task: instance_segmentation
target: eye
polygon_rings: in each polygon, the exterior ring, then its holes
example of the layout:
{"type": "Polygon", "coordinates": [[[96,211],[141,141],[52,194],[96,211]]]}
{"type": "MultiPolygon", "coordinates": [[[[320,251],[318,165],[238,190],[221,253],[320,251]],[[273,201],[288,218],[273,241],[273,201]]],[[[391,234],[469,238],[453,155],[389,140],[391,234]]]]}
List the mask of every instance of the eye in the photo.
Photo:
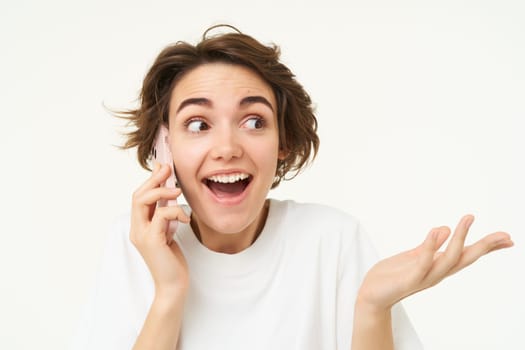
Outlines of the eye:
{"type": "Polygon", "coordinates": [[[209,129],[209,125],[205,122],[202,120],[194,119],[195,120],[190,120],[186,123],[186,127],[190,133],[198,133],[202,131],[205,131],[209,129]]]}
{"type": "Polygon", "coordinates": [[[264,119],[260,117],[253,117],[251,118],[250,118],[243,123],[243,127],[250,129],[262,129],[265,125],[264,119]]]}

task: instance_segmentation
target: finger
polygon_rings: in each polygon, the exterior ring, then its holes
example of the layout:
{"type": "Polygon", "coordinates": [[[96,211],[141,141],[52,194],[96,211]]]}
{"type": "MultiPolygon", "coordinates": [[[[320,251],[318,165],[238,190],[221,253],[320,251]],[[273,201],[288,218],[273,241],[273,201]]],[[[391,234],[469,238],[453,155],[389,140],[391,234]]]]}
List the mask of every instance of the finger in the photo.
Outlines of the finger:
{"type": "Polygon", "coordinates": [[[155,161],[154,160],[154,164],[152,172],[155,173],[159,171],[161,167],[161,164],[159,162],[155,161]]]}
{"type": "Polygon", "coordinates": [[[166,237],[168,226],[168,222],[171,220],[176,220],[183,223],[189,223],[191,219],[178,205],[174,207],[163,207],[157,208],[151,222],[150,232],[156,233],[162,235],[166,237]]]}
{"type": "Polygon", "coordinates": [[[432,229],[427,236],[425,240],[418,249],[420,271],[425,275],[427,275],[434,261],[435,256],[437,251],[444,243],[447,239],[451,231],[445,226],[432,229]]]}
{"type": "Polygon", "coordinates": [[[158,187],[140,195],[136,195],[132,203],[132,209],[131,211],[133,219],[142,224],[145,224],[149,222],[153,216],[156,209],[156,203],[161,200],[176,200],[182,193],[180,189],[178,188],[173,189],[164,187],[158,187]]]}
{"type": "Polygon", "coordinates": [[[466,236],[471,225],[474,219],[473,215],[465,215],[457,226],[453,235],[444,253],[439,258],[435,260],[433,269],[428,276],[428,280],[441,280],[458,262],[463,252],[466,236]]]}
{"type": "Polygon", "coordinates": [[[171,168],[165,164],[155,163],[154,168],[151,175],[134,193],[141,195],[140,194],[148,190],[153,188],[158,187],[162,184],[167,180],[171,173],[171,168]]]}
{"type": "Polygon", "coordinates": [[[158,163],[156,162],[154,170],[150,178],[138,189],[133,193],[132,202],[132,215],[143,221],[148,220],[152,217],[155,207],[153,204],[164,196],[167,196],[166,199],[175,199],[181,193],[175,190],[172,194],[168,191],[153,191],[153,193],[147,193],[153,189],[162,188],[160,186],[168,177],[171,171],[167,165],[163,167],[158,163]],[[152,197],[156,197],[158,199],[152,199],[152,197]]]}
{"type": "Polygon", "coordinates": [[[139,206],[136,211],[142,214],[138,214],[142,219],[148,222],[151,220],[154,214],[157,207],[162,206],[172,206],[176,205],[176,202],[172,204],[169,202],[174,202],[182,193],[181,189],[177,188],[172,188],[160,187],[147,192],[146,192],[141,200],[143,211],[140,207],[140,203],[135,205],[139,206]]]}
{"type": "Polygon", "coordinates": [[[156,204],[159,200],[163,199],[168,200],[172,200],[176,199],[180,196],[182,192],[180,188],[158,187],[145,192],[138,196],[134,204],[140,206],[156,204]]]}
{"type": "Polygon", "coordinates": [[[461,258],[456,265],[448,272],[447,276],[451,275],[461,270],[475,262],[482,256],[494,251],[506,248],[512,247],[514,244],[508,233],[502,232],[496,232],[485,237],[474,244],[467,247],[464,250],[461,258]]]}
{"type": "Polygon", "coordinates": [[[451,232],[449,227],[445,226],[442,226],[436,229],[436,240],[435,245],[436,243],[435,249],[436,251],[443,246],[443,245],[449,237],[451,232]]]}

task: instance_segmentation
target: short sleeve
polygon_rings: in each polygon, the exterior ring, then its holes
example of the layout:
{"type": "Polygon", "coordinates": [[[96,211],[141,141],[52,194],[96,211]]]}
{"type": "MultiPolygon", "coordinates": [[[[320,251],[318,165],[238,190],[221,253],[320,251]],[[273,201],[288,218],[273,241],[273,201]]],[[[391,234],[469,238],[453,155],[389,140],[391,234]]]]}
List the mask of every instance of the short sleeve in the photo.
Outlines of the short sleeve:
{"type": "Polygon", "coordinates": [[[153,293],[152,281],[146,266],[138,252],[131,243],[129,239],[129,215],[121,217],[117,220],[110,231],[98,273],[95,287],[86,305],[71,345],[71,350],[85,350],[90,349],[103,350],[107,349],[116,350],[131,349],[139,333],[149,307],[153,293]]]}
{"type": "MultiPolygon", "coordinates": [[[[361,224],[354,220],[349,220],[344,228],[340,258],[340,263],[337,293],[337,339],[338,349],[350,349],[351,345],[354,310],[355,302],[359,288],[368,270],[378,261],[376,252],[368,236],[362,227],[361,224]]],[[[394,348],[397,350],[417,350],[424,349],[401,303],[397,303],[392,309],[392,323],[394,342],[394,348]]]]}

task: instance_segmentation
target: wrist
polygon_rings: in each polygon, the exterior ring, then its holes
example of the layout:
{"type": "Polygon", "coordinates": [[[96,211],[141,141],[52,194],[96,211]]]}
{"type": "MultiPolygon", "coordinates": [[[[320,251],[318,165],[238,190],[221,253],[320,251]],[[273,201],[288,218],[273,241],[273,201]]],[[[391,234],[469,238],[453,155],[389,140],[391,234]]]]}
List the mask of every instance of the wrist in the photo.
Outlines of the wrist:
{"type": "Polygon", "coordinates": [[[369,320],[372,322],[381,322],[390,321],[391,315],[391,306],[384,306],[371,303],[364,299],[358,296],[356,300],[355,307],[355,312],[360,318],[364,318],[369,320]]]}
{"type": "Polygon", "coordinates": [[[358,299],[355,304],[352,343],[352,349],[370,349],[393,350],[393,339],[391,317],[391,307],[383,307],[358,299]]]}
{"type": "Polygon", "coordinates": [[[175,281],[171,281],[168,283],[161,283],[156,281],[154,282],[155,290],[155,296],[169,299],[170,297],[174,297],[185,296],[189,288],[189,283],[188,279],[179,279],[175,281]]]}
{"type": "Polygon", "coordinates": [[[187,293],[187,289],[178,288],[168,289],[166,288],[160,289],[156,288],[153,304],[156,308],[161,310],[170,311],[170,310],[177,311],[181,309],[185,301],[187,293]]]}

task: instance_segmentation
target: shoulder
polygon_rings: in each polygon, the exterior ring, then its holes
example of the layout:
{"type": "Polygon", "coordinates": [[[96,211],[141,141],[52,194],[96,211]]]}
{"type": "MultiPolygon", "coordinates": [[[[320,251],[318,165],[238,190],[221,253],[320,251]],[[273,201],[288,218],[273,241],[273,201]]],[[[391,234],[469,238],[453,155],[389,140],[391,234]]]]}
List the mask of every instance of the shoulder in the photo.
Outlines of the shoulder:
{"type": "Polygon", "coordinates": [[[275,216],[271,220],[275,226],[275,217],[279,218],[278,234],[290,249],[306,255],[310,261],[315,258],[322,265],[325,274],[327,270],[326,266],[331,266],[337,275],[338,282],[346,275],[362,277],[367,270],[377,261],[377,255],[371,241],[358,219],[342,210],[325,205],[310,203],[300,203],[288,200],[286,201],[272,201],[275,216]]]}
{"type": "Polygon", "coordinates": [[[361,231],[359,221],[353,216],[339,209],[326,205],[314,203],[302,203],[291,200],[280,201],[271,199],[271,213],[274,217],[273,220],[278,219],[281,227],[287,231],[287,235],[298,235],[303,239],[308,236],[312,236],[327,239],[343,240],[347,242],[353,240],[361,231]]]}
{"type": "Polygon", "coordinates": [[[320,224],[326,227],[352,227],[357,228],[359,221],[353,216],[339,209],[327,205],[315,203],[303,203],[290,200],[277,200],[271,199],[271,205],[275,212],[279,212],[279,215],[288,220],[292,221],[298,225],[316,225],[320,224]]]}

